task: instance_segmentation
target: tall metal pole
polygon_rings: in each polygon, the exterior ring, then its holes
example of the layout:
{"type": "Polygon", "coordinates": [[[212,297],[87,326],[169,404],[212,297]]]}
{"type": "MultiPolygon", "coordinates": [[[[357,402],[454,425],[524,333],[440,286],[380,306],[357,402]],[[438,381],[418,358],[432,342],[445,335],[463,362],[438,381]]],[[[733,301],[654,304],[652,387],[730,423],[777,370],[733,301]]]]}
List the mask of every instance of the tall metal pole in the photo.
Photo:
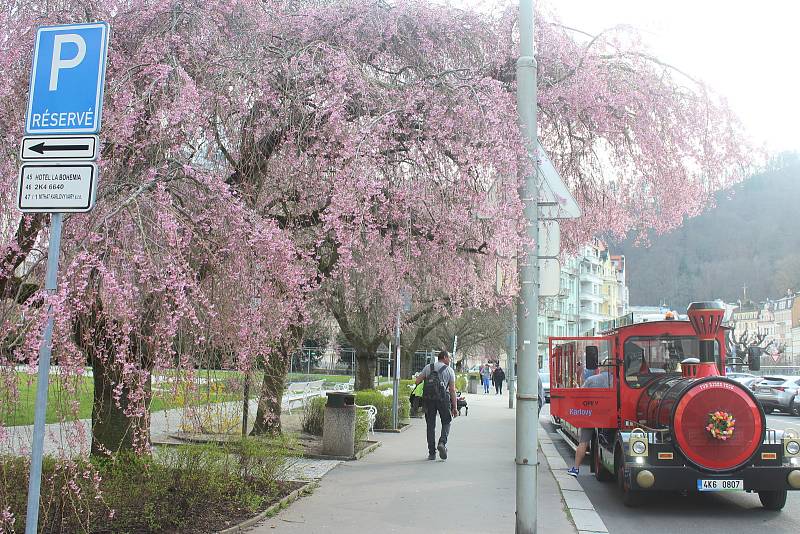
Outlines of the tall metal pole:
{"type": "Polygon", "coordinates": [[[508,383],[507,387],[509,396],[508,403],[509,410],[515,408],[514,407],[516,372],[516,324],[514,318],[512,317],[509,323],[509,329],[507,337],[508,371],[508,383]]]}
{"type": "Polygon", "coordinates": [[[526,236],[530,244],[524,247],[519,263],[520,294],[517,308],[518,352],[518,369],[516,427],[516,534],[533,534],[537,532],[538,406],[538,334],[537,330],[538,300],[538,210],[537,166],[535,151],[537,135],[537,75],[534,54],[534,11],[533,0],[520,0],[520,57],[517,62],[517,78],[518,88],[517,101],[519,120],[532,158],[533,170],[525,179],[521,190],[526,222],[526,236]]]}
{"type": "MultiPolygon", "coordinates": [[[[52,336],[54,320],[52,304],[48,303],[46,325],[39,353],[38,387],[37,387],[30,473],[28,493],[26,523],[26,534],[36,534],[38,530],[38,520],[40,497],[47,399],[48,395],[49,372],[52,346],[52,336]]],[[[51,225],[45,288],[50,296],[56,293],[57,286],[57,276],[63,217],[63,213],[53,213],[51,217],[51,225]]]]}
{"type": "Polygon", "coordinates": [[[396,338],[395,342],[396,348],[396,353],[393,383],[392,419],[393,429],[397,430],[399,427],[398,413],[399,403],[399,384],[400,364],[401,350],[400,337],[401,333],[400,329],[401,321],[401,312],[399,309],[397,313],[396,330],[396,338]]]}
{"type": "Polygon", "coordinates": [[[247,436],[248,423],[249,409],[249,397],[250,377],[250,373],[246,371],[243,392],[243,407],[242,428],[241,433],[243,437],[247,436]]]}

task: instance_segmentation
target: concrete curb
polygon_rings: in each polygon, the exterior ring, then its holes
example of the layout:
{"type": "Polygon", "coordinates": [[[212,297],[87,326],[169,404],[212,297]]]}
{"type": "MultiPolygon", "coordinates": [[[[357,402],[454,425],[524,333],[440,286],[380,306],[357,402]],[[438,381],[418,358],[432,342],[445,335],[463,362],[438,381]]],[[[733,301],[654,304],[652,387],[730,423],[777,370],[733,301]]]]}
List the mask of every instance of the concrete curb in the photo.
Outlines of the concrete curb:
{"type": "Polygon", "coordinates": [[[274,515],[286,506],[306,493],[310,493],[318,486],[318,481],[312,481],[293,491],[276,503],[268,507],[267,509],[253,517],[231,527],[218,531],[217,534],[237,534],[246,530],[265,519],[274,515]]]}
{"type": "Polygon", "coordinates": [[[370,444],[355,452],[354,456],[338,456],[319,454],[305,453],[301,456],[310,459],[345,461],[354,461],[359,460],[364,456],[372,452],[383,444],[381,441],[376,441],[368,440],[364,442],[370,444]]]}
{"type": "Polygon", "coordinates": [[[585,534],[608,533],[607,528],[579,483],[577,479],[567,474],[568,466],[556,448],[545,428],[539,422],[539,442],[541,451],[549,468],[557,482],[563,498],[579,534],[585,534]]]}
{"type": "Polygon", "coordinates": [[[404,432],[412,426],[410,422],[406,423],[400,423],[399,429],[374,429],[374,433],[399,433],[404,432]]]}

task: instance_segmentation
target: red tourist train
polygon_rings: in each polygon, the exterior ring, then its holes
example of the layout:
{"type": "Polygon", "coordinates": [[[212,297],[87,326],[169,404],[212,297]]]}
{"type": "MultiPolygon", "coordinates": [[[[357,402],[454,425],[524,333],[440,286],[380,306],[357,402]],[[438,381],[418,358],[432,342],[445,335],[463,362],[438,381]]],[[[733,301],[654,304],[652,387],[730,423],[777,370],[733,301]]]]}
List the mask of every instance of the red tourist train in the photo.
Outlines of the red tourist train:
{"type": "MultiPolygon", "coordinates": [[[[765,413],[749,388],[725,376],[725,362],[732,362],[726,357],[725,328],[721,324],[724,311],[717,303],[703,302],[690,305],[687,320],[661,320],[631,324],[614,324],[598,337],[550,337],[551,414],[567,436],[577,442],[577,428],[596,428],[591,446],[592,470],[600,481],[617,480],[625,505],[635,505],[645,491],[737,491],[757,492],[763,507],[777,511],[784,507],[788,490],[800,489],[800,433],[797,429],[776,430],[767,428],[765,413]],[[613,378],[611,388],[580,388],[583,367],[600,372],[609,372],[613,378]]],[[[751,357],[751,368],[757,369],[757,360],[751,357]]]]}

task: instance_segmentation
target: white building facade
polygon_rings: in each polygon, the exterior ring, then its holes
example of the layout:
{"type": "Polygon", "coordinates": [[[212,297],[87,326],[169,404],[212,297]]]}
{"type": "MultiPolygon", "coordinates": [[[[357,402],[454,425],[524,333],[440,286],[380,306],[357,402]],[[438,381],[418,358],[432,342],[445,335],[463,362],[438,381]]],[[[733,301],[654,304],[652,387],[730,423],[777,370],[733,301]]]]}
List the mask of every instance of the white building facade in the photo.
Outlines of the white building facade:
{"type": "Polygon", "coordinates": [[[548,341],[550,336],[582,336],[598,328],[601,322],[628,314],[628,289],[626,283],[624,255],[611,256],[605,244],[598,240],[579,249],[579,254],[561,261],[560,294],[556,297],[545,297],[541,299],[538,320],[538,329],[540,364],[542,370],[548,370],[548,341]]]}

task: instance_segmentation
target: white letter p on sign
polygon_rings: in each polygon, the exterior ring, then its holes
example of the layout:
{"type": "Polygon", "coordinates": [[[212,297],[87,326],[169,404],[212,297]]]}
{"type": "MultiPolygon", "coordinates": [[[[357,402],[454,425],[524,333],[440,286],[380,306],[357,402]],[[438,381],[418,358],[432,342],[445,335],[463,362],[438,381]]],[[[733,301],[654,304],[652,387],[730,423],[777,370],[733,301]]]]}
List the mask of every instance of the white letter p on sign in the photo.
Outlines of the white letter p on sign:
{"type": "Polygon", "coordinates": [[[79,65],[84,59],[86,52],[86,42],[79,34],[58,34],[54,36],[54,43],[49,86],[49,91],[56,91],[58,87],[59,70],[73,68],[79,65]],[[77,47],[77,53],[72,59],[61,59],[61,49],[63,43],[74,43],[77,47]]]}

